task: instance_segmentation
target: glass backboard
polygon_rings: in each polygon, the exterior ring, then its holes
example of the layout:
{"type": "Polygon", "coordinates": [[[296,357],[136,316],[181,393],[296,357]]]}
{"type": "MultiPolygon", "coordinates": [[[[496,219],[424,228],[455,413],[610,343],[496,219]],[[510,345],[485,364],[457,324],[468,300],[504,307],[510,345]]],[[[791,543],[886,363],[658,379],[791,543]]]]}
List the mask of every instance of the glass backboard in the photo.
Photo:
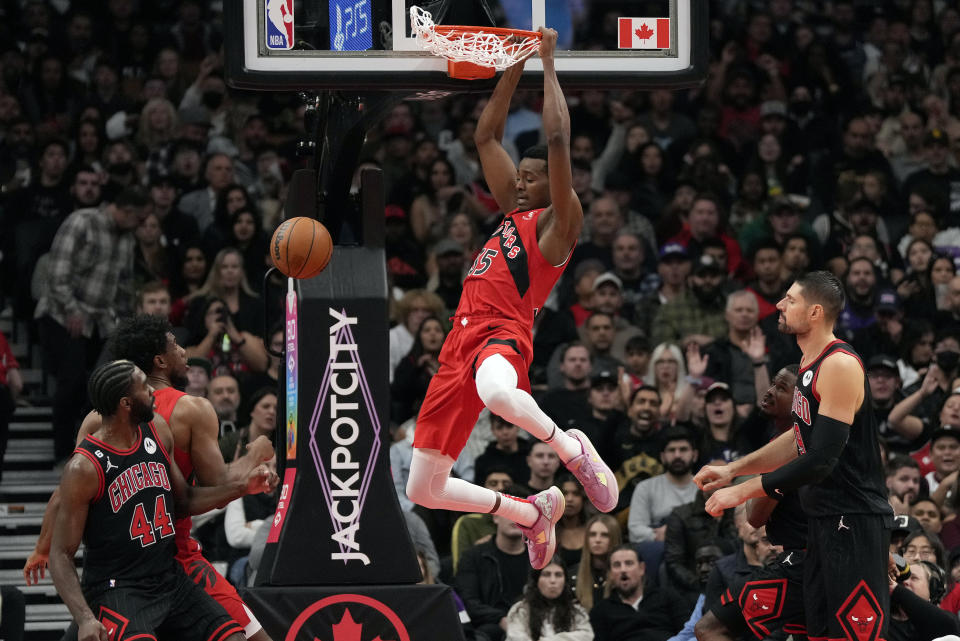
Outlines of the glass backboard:
{"type": "MultiPolygon", "coordinates": [[[[709,58],[707,0],[232,0],[224,3],[227,80],[237,88],[289,90],[333,89],[352,91],[384,90],[451,91],[488,90],[496,80],[457,80],[447,76],[447,61],[420,50],[410,32],[409,7],[415,4],[431,12],[437,24],[482,25],[534,30],[543,24],[559,31],[556,68],[564,88],[682,87],[696,84],[704,78],[709,58]]],[[[526,62],[523,85],[542,82],[542,66],[535,56],[526,62]]]]}

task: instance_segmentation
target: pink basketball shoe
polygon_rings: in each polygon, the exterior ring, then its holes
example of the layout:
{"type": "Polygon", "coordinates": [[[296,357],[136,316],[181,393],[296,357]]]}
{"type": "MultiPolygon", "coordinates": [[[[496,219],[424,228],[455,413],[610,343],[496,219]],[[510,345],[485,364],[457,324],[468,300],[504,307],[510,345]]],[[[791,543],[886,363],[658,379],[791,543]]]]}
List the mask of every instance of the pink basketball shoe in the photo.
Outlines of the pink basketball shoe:
{"type": "Polygon", "coordinates": [[[583,486],[586,494],[594,505],[602,512],[609,512],[617,506],[619,497],[619,491],[616,479],[611,469],[602,460],[586,435],[580,430],[572,429],[565,432],[581,444],[582,453],[566,463],[566,467],[580,482],[583,486]]]}
{"type": "Polygon", "coordinates": [[[555,525],[563,515],[565,507],[565,501],[562,491],[558,488],[554,486],[527,498],[538,509],[539,516],[536,522],[529,528],[517,524],[526,539],[530,562],[533,569],[538,570],[544,568],[553,558],[556,547],[555,525]]]}

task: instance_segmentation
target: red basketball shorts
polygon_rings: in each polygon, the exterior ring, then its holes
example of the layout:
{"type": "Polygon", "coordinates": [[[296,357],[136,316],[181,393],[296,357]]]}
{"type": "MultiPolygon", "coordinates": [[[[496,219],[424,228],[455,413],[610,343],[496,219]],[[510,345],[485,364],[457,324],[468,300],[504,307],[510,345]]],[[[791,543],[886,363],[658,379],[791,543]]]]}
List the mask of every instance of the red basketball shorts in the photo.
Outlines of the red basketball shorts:
{"type": "Polygon", "coordinates": [[[440,368],[431,380],[426,396],[416,420],[414,447],[439,450],[443,454],[456,459],[464,447],[484,406],[477,393],[475,381],[476,371],[485,358],[498,353],[512,364],[518,375],[518,388],[530,392],[528,370],[532,355],[532,338],[530,326],[499,316],[454,316],[454,326],[445,341],[439,358],[440,368]]]}
{"type": "Polygon", "coordinates": [[[176,559],[183,567],[188,577],[216,601],[229,614],[231,618],[242,626],[248,638],[260,630],[261,625],[239,596],[235,588],[203,557],[198,544],[191,539],[188,543],[189,550],[182,550],[178,548],[176,559]]]}

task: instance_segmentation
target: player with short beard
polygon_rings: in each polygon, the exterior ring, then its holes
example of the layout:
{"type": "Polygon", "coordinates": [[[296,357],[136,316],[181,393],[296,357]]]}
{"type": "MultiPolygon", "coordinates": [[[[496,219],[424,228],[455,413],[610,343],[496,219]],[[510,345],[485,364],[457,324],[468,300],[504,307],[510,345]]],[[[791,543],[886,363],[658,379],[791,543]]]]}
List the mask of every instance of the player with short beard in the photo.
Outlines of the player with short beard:
{"type": "MultiPolygon", "coordinates": [[[[117,327],[112,341],[114,357],[128,359],[147,374],[147,382],[155,389],[156,411],[169,425],[174,437],[173,456],[184,477],[189,478],[195,473],[199,486],[214,486],[244,478],[259,464],[272,458],[274,451],[269,440],[263,435],[248,446],[247,454],[227,466],[224,462],[218,445],[219,425],[215,411],[207,399],[188,395],[176,388],[187,384],[187,364],[183,348],[178,345],[167,320],[156,316],[140,315],[123,320],[117,327]]],[[[191,519],[187,517],[175,521],[177,559],[192,579],[203,584],[205,588],[244,629],[247,638],[257,641],[269,641],[269,637],[226,579],[219,574],[200,553],[200,544],[190,537],[191,519]]],[[[53,523],[60,505],[59,491],[55,491],[48,504],[37,543],[24,568],[24,574],[28,585],[43,577],[48,560],[53,523]]],[[[78,439],[82,439],[100,429],[101,416],[92,411],[82,422],[78,439]]]]}

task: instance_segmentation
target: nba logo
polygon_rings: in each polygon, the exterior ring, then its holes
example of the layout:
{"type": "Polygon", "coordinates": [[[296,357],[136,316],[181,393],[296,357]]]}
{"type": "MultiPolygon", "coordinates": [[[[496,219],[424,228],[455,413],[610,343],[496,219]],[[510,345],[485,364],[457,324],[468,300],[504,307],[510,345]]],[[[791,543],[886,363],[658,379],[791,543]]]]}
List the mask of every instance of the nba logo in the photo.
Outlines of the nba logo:
{"type": "Polygon", "coordinates": [[[266,45],[269,50],[289,50],[293,48],[294,17],[293,12],[293,0],[266,0],[266,45]]]}

